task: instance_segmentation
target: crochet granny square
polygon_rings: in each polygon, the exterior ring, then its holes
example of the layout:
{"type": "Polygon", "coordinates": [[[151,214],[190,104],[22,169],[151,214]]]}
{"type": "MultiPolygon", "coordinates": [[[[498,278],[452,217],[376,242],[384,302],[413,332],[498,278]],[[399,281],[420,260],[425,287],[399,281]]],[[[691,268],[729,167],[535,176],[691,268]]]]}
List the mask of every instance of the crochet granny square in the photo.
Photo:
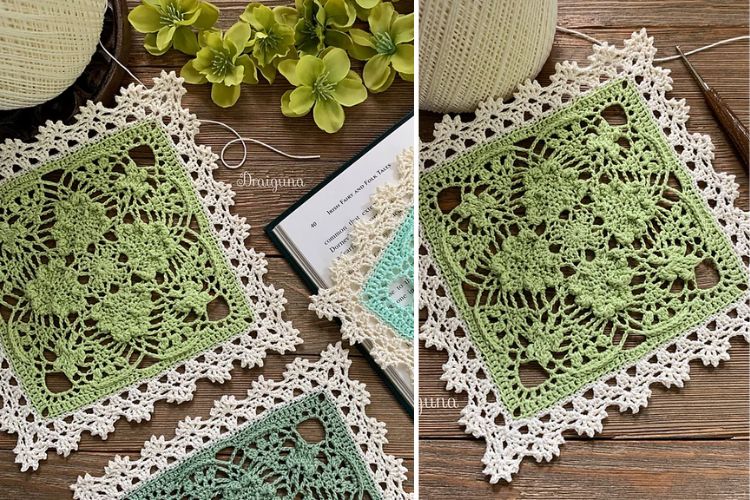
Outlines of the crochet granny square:
{"type": "Polygon", "coordinates": [[[653,65],[654,47],[644,31],[632,36],[623,49],[597,47],[586,68],[563,62],[546,89],[533,82],[522,86],[511,104],[488,102],[477,110],[477,120],[467,124],[447,117],[436,129],[436,141],[424,147],[420,191],[420,216],[423,243],[428,253],[421,263],[422,299],[429,316],[422,332],[427,344],[449,351],[444,378],[456,390],[469,392],[469,402],[461,420],[467,431],[488,441],[484,463],[492,481],[509,480],[524,455],[548,460],[557,453],[564,429],[590,434],[599,430],[609,404],[635,411],[646,403],[650,383],[681,384],[692,357],[713,364],[728,357],[729,337],[742,333],[748,338],[748,215],[733,206],[738,187],[727,177],[710,169],[711,150],[708,137],[686,133],[686,104],[664,97],[671,84],[666,71],[653,65]]]}
{"type": "Polygon", "coordinates": [[[407,473],[400,460],[383,452],[386,431],[383,424],[363,413],[369,397],[363,385],[348,378],[347,372],[351,364],[340,344],[326,349],[317,363],[299,358],[288,366],[283,379],[277,382],[260,377],[242,401],[227,395],[216,402],[208,420],[188,418],[178,424],[174,438],[153,437],[145,445],[138,459],[117,456],[106,468],[103,476],[95,477],[88,474],[72,486],[75,498],[82,500],[127,498],[132,500],[161,499],[319,498],[326,499],[342,498],[384,500],[407,499],[413,497],[402,489],[407,473]]]}
{"type": "Polygon", "coordinates": [[[181,83],[174,75],[162,75],[150,90],[138,85],[125,89],[114,110],[91,104],[83,108],[75,125],[50,124],[41,130],[36,143],[7,142],[0,150],[3,170],[0,176],[0,357],[1,429],[20,434],[17,460],[24,469],[37,466],[49,447],[67,455],[85,429],[104,438],[120,415],[136,421],[148,417],[156,400],[182,401],[190,399],[196,379],[227,380],[234,359],[249,367],[258,364],[269,348],[283,353],[298,343],[297,332],[281,319],[284,300],[280,293],[262,283],[265,266],[262,256],[243,248],[248,226],[228,212],[233,193],[211,177],[215,159],[208,149],[196,146],[197,120],[180,107],[181,83]]]}

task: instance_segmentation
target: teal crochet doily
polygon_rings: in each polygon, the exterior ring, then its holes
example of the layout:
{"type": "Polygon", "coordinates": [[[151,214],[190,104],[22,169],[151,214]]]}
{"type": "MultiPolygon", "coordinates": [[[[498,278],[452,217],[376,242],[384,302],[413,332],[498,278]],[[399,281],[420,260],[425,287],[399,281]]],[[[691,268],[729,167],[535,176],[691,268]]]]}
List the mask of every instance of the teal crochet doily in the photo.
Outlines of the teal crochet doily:
{"type": "Polygon", "coordinates": [[[402,337],[409,340],[413,339],[414,324],[413,319],[413,301],[409,300],[409,293],[403,293],[404,286],[413,293],[414,283],[413,236],[414,238],[413,208],[397,230],[392,240],[383,252],[364,285],[360,297],[364,305],[390,326],[402,337]],[[393,296],[403,297],[400,301],[394,300],[393,296]]]}
{"type": "Polygon", "coordinates": [[[225,396],[215,402],[208,418],[186,418],[179,423],[172,438],[153,437],[145,443],[140,455],[133,458],[116,456],[100,476],[84,475],[71,487],[77,500],[122,499],[138,500],[159,499],[298,499],[407,500],[414,496],[405,491],[406,471],[402,461],[384,452],[387,432],[383,423],[365,414],[370,398],[364,385],[348,377],[351,362],[340,344],[326,348],[315,361],[298,358],[288,365],[281,380],[268,380],[261,376],[253,383],[244,399],[225,396]]]}

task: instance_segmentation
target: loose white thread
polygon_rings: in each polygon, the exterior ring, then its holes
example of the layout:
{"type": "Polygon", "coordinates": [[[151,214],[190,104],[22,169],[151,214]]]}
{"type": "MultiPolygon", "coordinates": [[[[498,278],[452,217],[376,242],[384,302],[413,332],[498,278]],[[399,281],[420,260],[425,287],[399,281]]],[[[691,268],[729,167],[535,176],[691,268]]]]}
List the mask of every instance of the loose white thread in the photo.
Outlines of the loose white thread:
{"type": "MultiPolygon", "coordinates": [[[[687,56],[707,50],[716,47],[742,40],[750,40],[750,35],[744,35],[726,39],[685,52],[685,56],[687,56]]],[[[557,31],[575,36],[581,38],[598,45],[602,45],[605,43],[591,36],[576,30],[559,26],[555,26],[557,31]]],[[[652,59],[655,62],[666,62],[679,59],[682,57],[678,54],[676,55],[652,59]]]]}
{"type": "MultiPolygon", "coordinates": [[[[222,149],[220,155],[220,160],[224,167],[228,169],[236,169],[242,166],[247,162],[248,152],[247,144],[248,142],[260,145],[282,156],[293,159],[306,160],[319,159],[321,155],[293,155],[285,152],[257,139],[242,137],[234,128],[223,122],[211,120],[198,120],[203,124],[211,124],[223,127],[235,135],[236,138],[226,143],[222,149]],[[227,149],[236,143],[241,143],[243,150],[242,158],[237,163],[233,164],[228,163],[225,157],[227,149]]],[[[111,53],[106,48],[99,40],[99,46],[109,58],[124,70],[130,77],[141,85],[145,87],[147,86],[136,76],[121,62],[111,53]]]]}

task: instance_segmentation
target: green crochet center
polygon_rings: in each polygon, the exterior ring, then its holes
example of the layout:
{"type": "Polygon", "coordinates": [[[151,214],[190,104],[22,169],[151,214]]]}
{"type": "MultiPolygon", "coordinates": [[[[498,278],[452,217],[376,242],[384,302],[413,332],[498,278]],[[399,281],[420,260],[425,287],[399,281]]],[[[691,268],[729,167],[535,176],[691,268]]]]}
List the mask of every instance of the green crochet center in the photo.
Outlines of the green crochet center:
{"type": "Polygon", "coordinates": [[[361,296],[364,305],[380,319],[394,329],[399,336],[409,340],[413,339],[413,291],[414,287],[413,244],[414,227],[413,222],[413,209],[411,209],[386,248],[372,271],[363,288],[361,296]],[[407,289],[405,294],[403,288],[407,289]]]}
{"type": "Polygon", "coordinates": [[[142,485],[127,496],[127,500],[196,500],[219,499],[225,500],[308,499],[381,499],[380,495],[336,407],[323,392],[306,397],[274,411],[267,416],[200,451],[142,485]]]}
{"type": "Polygon", "coordinates": [[[34,408],[44,417],[55,417],[78,409],[159,373],[250,328],[254,316],[212,233],[192,183],[165,132],[155,122],[142,122],[0,184],[0,340],[13,368],[34,408]]]}
{"type": "Polygon", "coordinates": [[[548,408],[595,380],[649,355],[655,348],[682,334],[739,299],[748,286],[747,270],[718,226],[636,89],[628,80],[617,80],[579,99],[558,112],[473,149],[422,175],[420,186],[420,219],[436,263],[468,328],[471,341],[481,353],[504,404],[513,417],[526,417],[548,408]]]}

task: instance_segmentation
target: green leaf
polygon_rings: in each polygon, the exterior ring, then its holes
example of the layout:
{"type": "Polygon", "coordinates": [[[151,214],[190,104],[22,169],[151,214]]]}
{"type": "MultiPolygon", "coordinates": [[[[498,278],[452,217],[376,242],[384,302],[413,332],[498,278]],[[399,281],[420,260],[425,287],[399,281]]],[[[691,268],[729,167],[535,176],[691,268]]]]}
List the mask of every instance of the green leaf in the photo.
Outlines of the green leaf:
{"type": "Polygon", "coordinates": [[[303,116],[309,112],[315,102],[313,92],[311,87],[302,86],[297,88],[292,91],[289,97],[289,107],[294,114],[298,116],[303,116]]]}
{"type": "Polygon", "coordinates": [[[197,70],[195,68],[193,64],[195,60],[190,60],[183,66],[180,72],[180,76],[185,79],[186,82],[190,84],[202,84],[207,82],[207,79],[197,70]]]}
{"type": "Polygon", "coordinates": [[[357,105],[366,100],[367,96],[367,91],[358,75],[352,71],[350,71],[346,78],[345,78],[338,83],[334,89],[333,94],[334,98],[343,106],[349,107],[357,105]]]}
{"type": "Polygon", "coordinates": [[[410,42],[414,40],[414,15],[412,12],[411,14],[398,16],[391,26],[390,33],[391,37],[394,41],[394,43],[399,44],[410,42]]]}
{"type": "Polygon", "coordinates": [[[328,133],[336,133],[343,125],[345,116],[342,106],[334,100],[331,99],[327,100],[317,100],[314,106],[313,112],[314,121],[318,127],[328,133]]]}
{"type": "Polygon", "coordinates": [[[169,50],[169,47],[163,49],[159,49],[156,45],[156,40],[157,36],[156,33],[150,33],[145,35],[144,40],[144,48],[152,55],[157,56],[161,56],[169,50]]]}
{"type": "Polygon", "coordinates": [[[304,55],[300,59],[296,67],[296,78],[300,83],[302,85],[312,86],[315,81],[326,69],[326,67],[322,60],[314,56],[308,55],[304,55]]]}
{"type": "Polygon", "coordinates": [[[390,56],[379,54],[370,59],[365,65],[363,71],[363,77],[366,87],[374,92],[379,92],[381,87],[386,83],[390,75],[391,70],[390,65],[390,56]]]}
{"type": "Polygon", "coordinates": [[[391,63],[394,69],[400,73],[413,74],[414,72],[414,46],[410,44],[397,45],[396,53],[391,58],[391,63]]]}
{"type": "Polygon", "coordinates": [[[181,25],[174,33],[173,41],[173,45],[175,49],[188,55],[194,55],[201,49],[198,43],[196,34],[190,29],[181,25]]]}
{"type": "Polygon", "coordinates": [[[295,86],[299,86],[303,83],[297,78],[296,72],[296,68],[299,61],[294,59],[290,59],[279,62],[277,70],[287,79],[287,81],[291,84],[295,86]]]}
{"type": "Polygon", "coordinates": [[[371,10],[368,19],[370,30],[373,34],[380,33],[388,33],[391,25],[392,19],[395,15],[394,9],[392,3],[380,3],[371,10]]]}
{"type": "Polygon", "coordinates": [[[328,53],[323,56],[322,60],[328,72],[328,81],[331,83],[337,83],[346,77],[349,72],[350,66],[349,58],[344,50],[335,47],[330,49],[328,53]]]}
{"type": "Polygon", "coordinates": [[[149,4],[141,4],[133,9],[128,16],[128,20],[135,30],[141,33],[153,33],[159,31],[160,27],[160,15],[158,10],[149,4]]]}
{"type": "Polygon", "coordinates": [[[166,26],[159,29],[157,34],[156,43],[157,48],[160,50],[166,49],[170,47],[172,42],[173,36],[176,30],[176,26],[166,26]]]}
{"type": "Polygon", "coordinates": [[[258,84],[257,68],[255,64],[252,60],[249,55],[243,54],[237,59],[236,63],[244,68],[243,74],[243,78],[242,82],[248,84],[258,84]]]}
{"type": "Polygon", "coordinates": [[[232,86],[228,86],[221,83],[213,83],[211,93],[212,101],[219,106],[225,108],[233,106],[239,98],[241,90],[240,85],[232,86]]]}
{"type": "Polygon", "coordinates": [[[219,9],[214,5],[209,2],[203,1],[199,6],[200,15],[194,23],[193,26],[199,30],[205,30],[214,26],[219,17],[219,9]]]}

